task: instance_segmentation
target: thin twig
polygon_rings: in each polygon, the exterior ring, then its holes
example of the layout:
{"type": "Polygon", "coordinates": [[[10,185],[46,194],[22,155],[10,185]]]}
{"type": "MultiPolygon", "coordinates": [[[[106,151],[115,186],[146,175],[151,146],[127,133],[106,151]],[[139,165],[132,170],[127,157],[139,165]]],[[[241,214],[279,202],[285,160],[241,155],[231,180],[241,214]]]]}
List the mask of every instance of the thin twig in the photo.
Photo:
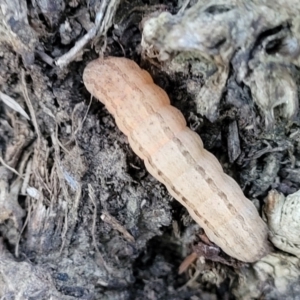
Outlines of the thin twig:
{"type": "Polygon", "coordinates": [[[188,6],[190,2],[190,0],[185,0],[180,9],[178,12],[178,15],[183,14],[183,13],[186,9],[188,6]]]}
{"type": "Polygon", "coordinates": [[[46,54],[45,52],[36,50],[36,54],[45,62],[49,65],[52,66],[53,66],[53,60],[54,62],[53,58],[46,54]]]}
{"type": "Polygon", "coordinates": [[[112,228],[120,232],[125,238],[127,240],[132,243],[136,241],[135,240],[133,236],[119,223],[117,219],[116,219],[112,216],[106,211],[103,210],[102,212],[101,219],[105,222],[111,225],[112,228]]]}
{"type": "Polygon", "coordinates": [[[194,274],[182,287],[178,288],[178,291],[181,291],[191,286],[192,286],[192,285],[197,279],[201,273],[203,271],[199,270],[196,270],[194,274]]]}
{"type": "Polygon", "coordinates": [[[86,119],[92,103],[93,96],[91,95],[90,99],[90,103],[89,104],[85,115],[82,121],[81,125],[83,125],[83,123],[84,123],[86,119]]]}
{"type": "Polygon", "coordinates": [[[41,136],[39,127],[37,121],[33,106],[30,100],[30,96],[29,98],[26,82],[25,77],[25,72],[23,68],[21,72],[22,89],[23,95],[28,108],[30,113],[31,119],[32,122],[38,137],[38,145],[40,145],[41,136]]]}
{"type": "Polygon", "coordinates": [[[63,55],[56,61],[56,65],[62,68],[69,64],[71,62],[77,57],[79,52],[95,37],[105,35],[108,29],[112,25],[112,20],[119,4],[120,0],[102,0],[99,10],[96,15],[95,21],[95,25],[78,41],[76,43],[74,47],[70,49],[67,53],[63,55]]]}
{"type": "Polygon", "coordinates": [[[13,168],[6,164],[1,156],[0,157],[0,163],[6,168],[18,176],[22,178],[22,175],[17,171],[13,168]]]}

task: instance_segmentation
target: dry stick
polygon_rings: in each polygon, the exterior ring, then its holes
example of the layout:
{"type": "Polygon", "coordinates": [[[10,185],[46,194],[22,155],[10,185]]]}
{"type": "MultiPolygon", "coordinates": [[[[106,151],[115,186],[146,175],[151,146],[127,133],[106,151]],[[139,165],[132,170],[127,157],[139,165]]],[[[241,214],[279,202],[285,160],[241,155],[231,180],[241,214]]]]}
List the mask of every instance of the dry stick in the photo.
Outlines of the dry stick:
{"type": "Polygon", "coordinates": [[[178,12],[178,15],[182,14],[184,12],[188,6],[190,2],[190,0],[185,0],[180,9],[178,12]]]}
{"type": "Polygon", "coordinates": [[[193,252],[191,254],[186,257],[180,265],[178,272],[179,275],[186,271],[193,262],[194,264],[194,262],[198,257],[197,253],[193,252]]]}
{"type": "Polygon", "coordinates": [[[45,62],[49,65],[53,67],[53,63],[54,59],[45,53],[45,52],[37,50],[34,52],[45,62]]]}
{"type": "Polygon", "coordinates": [[[191,285],[196,281],[200,274],[201,274],[202,270],[196,270],[194,274],[182,287],[178,288],[178,291],[181,291],[189,287],[189,286],[193,286],[191,285]]]}
{"type": "MultiPolygon", "coordinates": [[[[19,169],[21,175],[22,174],[24,173],[24,169],[26,168],[25,175],[22,175],[23,183],[22,182],[21,192],[22,194],[26,194],[26,188],[28,185],[30,178],[30,177],[32,170],[32,159],[28,159],[31,155],[33,150],[32,151],[32,147],[29,151],[27,151],[26,155],[23,155],[24,158],[19,169]]],[[[19,245],[21,237],[31,217],[31,213],[33,209],[33,206],[30,200],[31,198],[32,197],[28,196],[26,198],[26,203],[28,203],[28,212],[24,223],[18,235],[15,247],[15,256],[19,258],[19,245]]]]}
{"type": "MultiPolygon", "coordinates": [[[[25,175],[22,175],[23,181],[21,192],[22,194],[26,194],[26,191],[24,191],[29,182],[30,177],[32,169],[32,159],[28,159],[32,153],[32,151],[28,151],[21,165],[20,169],[20,173],[23,174],[24,172],[25,166],[25,162],[27,162],[25,175]]],[[[20,231],[18,236],[15,248],[15,256],[19,258],[19,243],[22,235],[30,219],[33,206],[30,200],[31,198],[32,197],[28,196],[26,198],[26,203],[30,203],[28,205],[28,212],[24,223],[23,226],[20,231]]]]}
{"type": "Polygon", "coordinates": [[[134,237],[119,223],[117,219],[112,216],[106,211],[103,210],[102,212],[101,219],[108,224],[110,224],[113,229],[118,231],[123,235],[126,240],[132,243],[136,242],[135,241],[134,237]]]}
{"type": "Polygon", "coordinates": [[[119,4],[120,0],[102,0],[99,10],[96,15],[95,22],[95,26],[90,29],[79,41],[77,41],[74,47],[70,49],[70,51],[63,55],[56,61],[56,65],[62,68],[66,66],[76,58],[78,54],[86,45],[89,42],[97,35],[98,36],[105,35],[108,29],[112,25],[112,20],[119,4]]]}
{"type": "MultiPolygon", "coordinates": [[[[29,97],[26,83],[25,78],[25,73],[24,69],[22,69],[21,74],[22,90],[25,101],[29,110],[32,122],[38,137],[38,141],[40,142],[41,138],[41,134],[39,128],[35,114],[34,109],[30,100],[30,97],[29,97]]],[[[40,144],[39,142],[38,144],[40,144]]]]}
{"type": "Polygon", "coordinates": [[[6,164],[1,155],[0,158],[0,162],[2,165],[13,173],[20,177],[22,177],[22,176],[18,171],[6,164]]]}

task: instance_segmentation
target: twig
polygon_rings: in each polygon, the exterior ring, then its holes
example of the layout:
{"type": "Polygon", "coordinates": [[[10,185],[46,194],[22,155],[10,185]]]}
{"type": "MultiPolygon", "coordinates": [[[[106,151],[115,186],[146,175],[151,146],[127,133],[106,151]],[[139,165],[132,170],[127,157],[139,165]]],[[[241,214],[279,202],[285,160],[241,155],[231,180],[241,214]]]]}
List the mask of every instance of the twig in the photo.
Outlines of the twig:
{"type": "Polygon", "coordinates": [[[25,77],[25,73],[24,69],[22,69],[21,74],[22,90],[24,98],[30,113],[31,119],[32,122],[38,137],[38,145],[40,146],[41,135],[39,127],[37,121],[34,109],[29,96],[28,93],[25,77]]]}
{"type": "Polygon", "coordinates": [[[5,94],[0,91],[0,99],[8,106],[12,109],[19,113],[23,116],[28,120],[30,120],[30,117],[28,115],[20,105],[11,97],[5,94]]]}
{"type": "Polygon", "coordinates": [[[199,270],[196,270],[194,274],[182,287],[178,288],[178,291],[181,291],[191,286],[192,286],[192,285],[197,279],[201,273],[203,271],[199,270]]]}
{"type": "Polygon", "coordinates": [[[6,168],[18,176],[22,178],[22,176],[18,171],[6,164],[2,157],[0,155],[0,163],[6,168]]]}
{"type": "Polygon", "coordinates": [[[45,52],[36,50],[36,54],[45,62],[49,65],[52,66],[53,66],[53,60],[54,62],[53,57],[52,59],[49,55],[48,56],[45,52]]]}
{"type": "Polygon", "coordinates": [[[116,219],[112,216],[106,211],[103,210],[102,212],[101,219],[105,222],[111,225],[113,229],[114,229],[120,232],[125,238],[127,240],[132,243],[136,241],[135,240],[133,236],[119,223],[117,219],[116,219]]]}
{"type": "MultiPolygon", "coordinates": [[[[84,123],[86,119],[91,106],[93,97],[91,94],[90,101],[90,102],[87,109],[86,114],[85,114],[81,124],[82,126],[83,124],[84,123]]],[[[75,132],[76,134],[76,131],[75,132]]]]}
{"type": "Polygon", "coordinates": [[[62,68],[66,66],[76,58],[78,54],[86,45],[90,41],[97,35],[98,36],[105,35],[108,29],[112,25],[112,20],[119,4],[120,0],[102,0],[99,10],[96,15],[95,21],[95,25],[78,41],[76,43],[74,47],[70,49],[67,53],[63,55],[56,61],[56,65],[62,68]]]}
{"type": "Polygon", "coordinates": [[[183,13],[186,9],[188,6],[190,2],[190,0],[185,0],[180,9],[178,12],[178,15],[184,14],[183,13]]]}

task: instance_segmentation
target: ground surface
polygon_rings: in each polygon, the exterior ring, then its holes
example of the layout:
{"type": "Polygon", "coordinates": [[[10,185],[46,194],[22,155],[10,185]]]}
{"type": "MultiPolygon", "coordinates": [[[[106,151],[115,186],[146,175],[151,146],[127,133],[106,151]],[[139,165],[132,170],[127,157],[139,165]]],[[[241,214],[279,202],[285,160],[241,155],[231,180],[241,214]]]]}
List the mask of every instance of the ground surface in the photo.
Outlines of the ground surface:
{"type": "MultiPolygon", "coordinates": [[[[203,74],[214,73],[214,68],[206,67],[207,73],[187,68],[171,67],[147,56],[141,45],[141,20],[151,13],[161,11],[177,12],[183,1],[121,1],[113,21],[114,26],[108,26],[106,38],[100,37],[93,38],[93,48],[89,42],[72,62],[61,68],[53,62],[67,52],[92,27],[96,13],[101,7],[98,1],[71,0],[67,1],[27,1],[27,9],[24,2],[0,0],[3,17],[0,42],[0,85],[2,94],[0,104],[0,293],[1,299],[52,299],[261,299],[278,299],[283,293],[287,299],[298,299],[299,287],[296,282],[299,275],[299,259],[277,250],[263,262],[251,266],[237,262],[226,264],[201,257],[179,276],[178,269],[183,260],[194,251],[192,246],[200,242],[200,228],[192,220],[185,209],[172,199],[164,187],[145,170],[143,163],[131,150],[126,138],[117,128],[113,119],[101,103],[91,99],[82,82],[82,72],[87,63],[100,55],[125,56],[132,59],[151,73],[155,82],[167,92],[173,105],[182,111],[188,123],[202,138],[206,149],[215,154],[228,174],[236,179],[248,198],[253,200],[261,213],[264,198],[272,187],[287,195],[299,190],[300,121],[296,111],[293,123],[275,112],[274,124],[267,129],[264,113],[253,100],[251,91],[244,83],[238,86],[231,72],[214,121],[199,112],[196,95],[200,86],[205,86],[207,78],[203,74]],[[22,107],[10,107],[14,101],[22,107]],[[3,94],[12,98],[8,101],[3,94]]],[[[293,75],[296,82],[299,74],[296,63],[293,75]]]]}

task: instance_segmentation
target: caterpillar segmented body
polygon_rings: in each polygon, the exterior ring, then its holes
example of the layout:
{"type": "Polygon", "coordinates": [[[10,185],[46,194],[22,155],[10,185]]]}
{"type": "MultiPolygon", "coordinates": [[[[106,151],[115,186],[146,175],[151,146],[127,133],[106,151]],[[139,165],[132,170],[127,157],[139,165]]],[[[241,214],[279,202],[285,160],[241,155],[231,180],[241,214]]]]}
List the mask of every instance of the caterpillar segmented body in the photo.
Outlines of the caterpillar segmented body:
{"type": "Polygon", "coordinates": [[[210,153],[203,148],[203,144],[199,136],[186,126],[186,122],[181,112],[170,104],[169,97],[161,88],[154,84],[150,75],[147,71],[143,70],[133,61],[123,58],[110,57],[105,59],[98,59],[88,64],[84,71],[83,80],[88,91],[102,102],[114,117],[120,130],[128,137],[130,145],[136,154],[143,159],[147,170],[157,179],[165,185],[172,196],[186,207],[192,217],[205,231],[210,240],[222,248],[224,252],[242,261],[255,262],[268,253],[269,249],[267,241],[267,226],[260,217],[253,203],[246,198],[238,185],[232,178],[225,174],[218,160],[210,153]]]}

